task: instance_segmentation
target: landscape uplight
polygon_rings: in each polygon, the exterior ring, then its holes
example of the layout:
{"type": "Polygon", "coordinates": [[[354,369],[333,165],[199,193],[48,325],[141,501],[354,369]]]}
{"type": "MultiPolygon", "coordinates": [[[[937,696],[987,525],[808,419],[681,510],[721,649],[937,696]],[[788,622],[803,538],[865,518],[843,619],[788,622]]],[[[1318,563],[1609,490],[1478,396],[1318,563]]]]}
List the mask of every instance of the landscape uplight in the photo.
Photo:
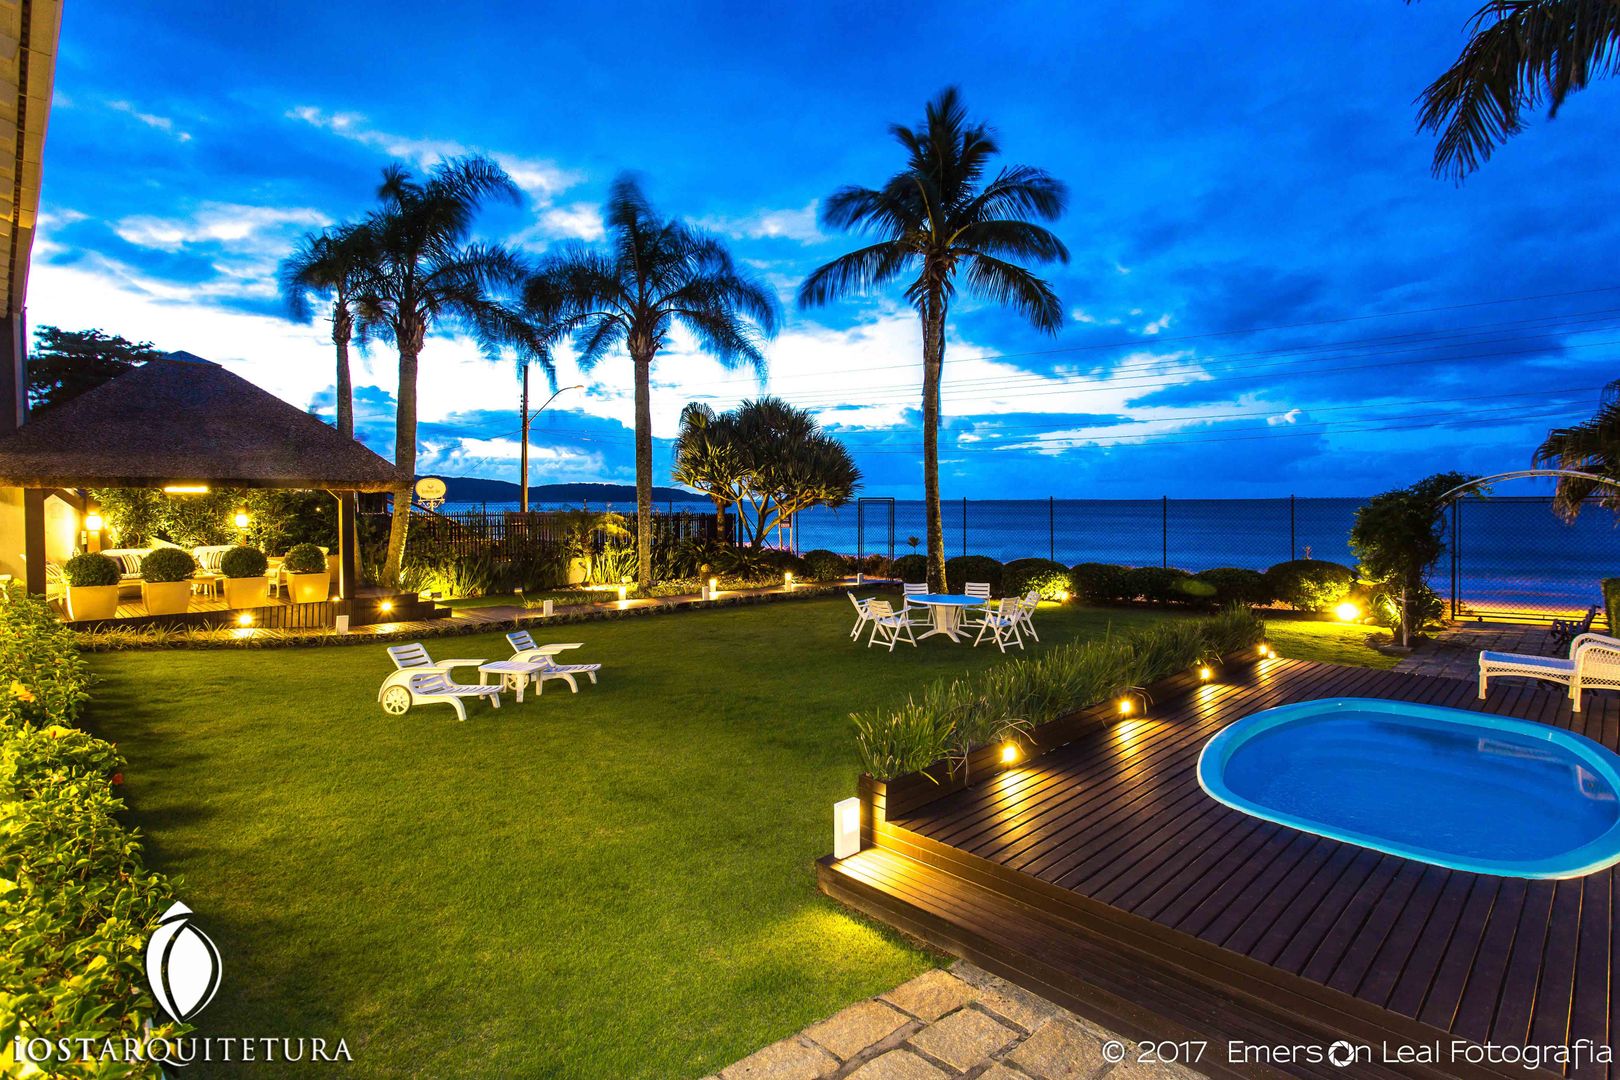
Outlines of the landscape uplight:
{"type": "Polygon", "coordinates": [[[1335,615],[1341,622],[1358,622],[1361,617],[1361,610],[1356,604],[1347,601],[1338,605],[1335,609],[1335,615]]]}
{"type": "Polygon", "coordinates": [[[860,852],[860,800],[856,797],[851,797],[834,804],[834,858],[841,859],[850,857],[860,852]]]}
{"type": "Polygon", "coordinates": [[[785,589],[792,589],[794,580],[792,572],[788,571],[783,573],[783,584],[785,589]]]}
{"type": "Polygon", "coordinates": [[[1213,671],[1209,666],[1205,665],[1198,668],[1198,674],[1201,681],[1207,682],[1213,678],[1213,671]]]}
{"type": "Polygon", "coordinates": [[[393,602],[385,600],[379,603],[379,611],[385,614],[391,612],[393,609],[393,602]]]}
{"type": "Polygon", "coordinates": [[[627,602],[628,596],[628,585],[622,584],[617,587],[618,599],[621,604],[627,602]]]}

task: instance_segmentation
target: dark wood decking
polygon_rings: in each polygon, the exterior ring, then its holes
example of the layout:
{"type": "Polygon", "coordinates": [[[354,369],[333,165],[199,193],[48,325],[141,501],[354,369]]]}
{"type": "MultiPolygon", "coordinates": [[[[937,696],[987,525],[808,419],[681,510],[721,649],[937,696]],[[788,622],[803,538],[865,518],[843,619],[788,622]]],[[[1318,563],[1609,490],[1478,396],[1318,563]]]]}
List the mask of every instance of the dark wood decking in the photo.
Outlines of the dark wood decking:
{"type": "MultiPolygon", "coordinates": [[[[1482,704],[1472,683],[1294,661],[1272,660],[1152,709],[1147,719],[1122,722],[895,819],[879,832],[878,845],[948,870],[973,886],[1085,923],[1123,942],[1140,930],[1144,952],[1246,984],[1253,999],[1279,1007],[1258,1021],[1250,1014],[1209,1017],[1146,989],[1143,1003],[1208,1038],[1223,1039],[1309,1013],[1312,1005],[1287,1002],[1294,988],[1329,1010],[1343,1008],[1345,1029],[1409,1038],[1446,1033],[1485,1044],[1566,1045],[1584,1038],[1609,1047],[1620,1028],[1620,1001],[1610,991],[1619,954],[1615,868],[1574,881],[1525,881],[1449,871],[1299,832],[1224,807],[1203,793],[1195,775],[1197,756],[1209,737],[1235,719],[1277,704],[1338,696],[1371,696],[1474,709],[1551,723],[1580,732],[1611,748],[1620,747],[1620,709],[1613,694],[1589,694],[1581,715],[1553,688],[1504,680],[1482,704]]],[[[976,947],[992,952],[1006,914],[979,927],[976,947]]],[[[1578,1077],[1620,1078],[1620,1071],[1591,1065],[1570,1071],[1578,1077]]],[[[1053,956],[1068,948],[1049,926],[1044,949],[1053,956]]],[[[882,877],[881,860],[852,874],[882,877]]],[[[1129,1005],[1129,987],[1103,988],[1129,1005]]],[[[1044,947],[1034,942],[1020,954],[1037,958],[1044,947]]],[[[933,913],[945,921],[955,918],[941,902],[933,913]]],[[[953,901],[963,912],[983,899],[953,901]]]]}

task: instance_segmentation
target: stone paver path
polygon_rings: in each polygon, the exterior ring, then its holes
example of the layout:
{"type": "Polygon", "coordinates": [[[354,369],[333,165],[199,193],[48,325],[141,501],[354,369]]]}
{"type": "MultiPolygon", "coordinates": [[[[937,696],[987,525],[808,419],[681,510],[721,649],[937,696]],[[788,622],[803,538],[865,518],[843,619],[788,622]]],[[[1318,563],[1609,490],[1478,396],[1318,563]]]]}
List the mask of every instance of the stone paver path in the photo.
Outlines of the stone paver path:
{"type": "Polygon", "coordinates": [[[1396,666],[1395,670],[1404,673],[1461,679],[1468,682],[1478,677],[1477,655],[1483,650],[1545,655],[1549,647],[1549,627],[1520,624],[1460,624],[1441,631],[1430,641],[1419,646],[1396,666]]]}
{"type": "Polygon", "coordinates": [[[853,1005],[791,1037],[764,1048],[718,1073],[718,1080],[1102,1080],[1190,1080],[1199,1074],[1178,1065],[1137,1065],[1134,1044],[1042,998],[961,960],[947,970],[932,970],[880,996],[853,1005]],[[1104,1045],[1113,1039],[1127,1047],[1123,1063],[1107,1062],[1104,1045]]]}

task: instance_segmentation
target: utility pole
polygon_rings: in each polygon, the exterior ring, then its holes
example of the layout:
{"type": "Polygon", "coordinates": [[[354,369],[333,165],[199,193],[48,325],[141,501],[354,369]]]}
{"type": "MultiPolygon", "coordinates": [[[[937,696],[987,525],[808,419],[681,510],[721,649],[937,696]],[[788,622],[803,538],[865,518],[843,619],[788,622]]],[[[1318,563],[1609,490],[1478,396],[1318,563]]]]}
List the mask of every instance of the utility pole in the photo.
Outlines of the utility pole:
{"type": "Polygon", "coordinates": [[[529,512],[529,437],[531,422],[562,393],[568,390],[582,390],[585,386],[578,384],[561,388],[552,394],[545,403],[531,413],[529,409],[529,381],[530,365],[525,362],[522,366],[522,385],[520,411],[521,422],[520,475],[520,508],[523,513],[529,512]]]}

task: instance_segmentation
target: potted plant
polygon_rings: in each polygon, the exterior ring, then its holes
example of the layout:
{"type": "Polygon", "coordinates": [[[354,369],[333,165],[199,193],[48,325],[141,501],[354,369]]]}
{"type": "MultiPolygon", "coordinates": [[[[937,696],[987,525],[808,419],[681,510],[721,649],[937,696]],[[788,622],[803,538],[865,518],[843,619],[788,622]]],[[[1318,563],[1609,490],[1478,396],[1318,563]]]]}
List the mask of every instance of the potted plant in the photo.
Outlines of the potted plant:
{"type": "Polygon", "coordinates": [[[220,560],[220,571],[224,578],[224,590],[226,606],[232,609],[261,607],[268,604],[268,560],[262,551],[248,546],[237,546],[226,552],[220,560]]]}
{"type": "Polygon", "coordinates": [[[99,553],[85,553],[72,557],[62,569],[67,583],[66,592],[69,617],[73,620],[108,619],[116,616],[122,568],[117,560],[99,553]]]}
{"type": "Polygon", "coordinates": [[[190,553],[180,548],[162,547],[151,552],[141,561],[142,595],[148,614],[157,615],[179,614],[185,612],[189,605],[193,576],[196,571],[196,562],[190,553]]]}
{"type": "Polygon", "coordinates": [[[282,566],[288,577],[293,603],[312,603],[325,601],[329,596],[330,580],[327,558],[315,544],[303,543],[294,546],[287,551],[282,566]]]}

